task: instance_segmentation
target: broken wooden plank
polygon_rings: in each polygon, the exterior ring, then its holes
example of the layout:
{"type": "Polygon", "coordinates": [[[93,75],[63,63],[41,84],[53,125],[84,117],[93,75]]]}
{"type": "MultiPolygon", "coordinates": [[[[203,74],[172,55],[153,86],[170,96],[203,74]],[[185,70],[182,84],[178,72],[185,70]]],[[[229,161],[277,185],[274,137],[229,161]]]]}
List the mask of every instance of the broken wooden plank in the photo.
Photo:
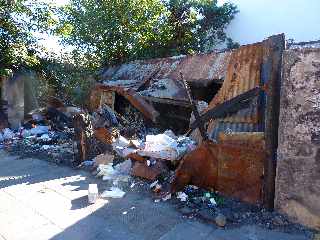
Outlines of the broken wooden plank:
{"type": "Polygon", "coordinates": [[[182,73],[180,72],[182,82],[183,81],[188,97],[190,103],[192,107],[192,110],[194,114],[195,120],[197,123],[197,125],[201,134],[203,140],[207,140],[208,138],[208,136],[205,129],[204,124],[204,123],[200,117],[200,114],[196,105],[193,99],[191,94],[191,90],[187,82],[184,78],[182,73]]]}

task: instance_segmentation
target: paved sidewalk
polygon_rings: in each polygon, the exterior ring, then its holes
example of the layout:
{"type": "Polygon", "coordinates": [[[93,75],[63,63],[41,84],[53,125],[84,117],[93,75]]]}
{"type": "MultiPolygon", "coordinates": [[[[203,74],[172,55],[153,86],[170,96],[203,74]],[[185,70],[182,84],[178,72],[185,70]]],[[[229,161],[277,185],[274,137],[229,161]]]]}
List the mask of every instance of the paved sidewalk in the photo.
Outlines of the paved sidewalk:
{"type": "Polygon", "coordinates": [[[92,205],[87,205],[87,189],[89,183],[98,183],[101,190],[103,190],[103,182],[91,176],[86,172],[56,165],[36,159],[23,159],[16,157],[8,156],[5,152],[0,150],[0,240],[32,240],[53,239],[69,240],[73,239],[82,240],[101,239],[133,240],[137,239],[142,240],[172,240],[204,239],[221,240],[271,240],[275,239],[288,240],[306,240],[306,236],[292,235],[262,229],[256,226],[244,226],[240,228],[226,230],[217,228],[216,226],[204,224],[196,221],[186,220],[169,202],[154,203],[151,198],[133,191],[126,194],[124,198],[120,199],[100,200],[92,205]]]}

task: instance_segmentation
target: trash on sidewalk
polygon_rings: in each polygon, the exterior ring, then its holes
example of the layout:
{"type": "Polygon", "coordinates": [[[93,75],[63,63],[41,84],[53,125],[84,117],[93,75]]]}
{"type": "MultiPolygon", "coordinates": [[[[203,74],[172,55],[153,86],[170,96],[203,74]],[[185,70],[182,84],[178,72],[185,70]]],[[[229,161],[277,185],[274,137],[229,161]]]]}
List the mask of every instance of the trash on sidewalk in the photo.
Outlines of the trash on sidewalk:
{"type": "Polygon", "coordinates": [[[164,162],[160,160],[157,160],[155,164],[151,166],[148,166],[146,162],[135,161],[131,170],[131,175],[135,176],[140,177],[151,180],[155,180],[159,175],[167,171],[169,171],[168,170],[164,162]]]}
{"type": "Polygon", "coordinates": [[[160,181],[157,180],[155,181],[149,185],[150,189],[154,188],[158,183],[160,181]]]}
{"type": "Polygon", "coordinates": [[[168,193],[168,194],[163,197],[162,196],[162,201],[166,201],[170,199],[171,199],[172,195],[171,197],[171,193],[168,193]]]}
{"type": "Polygon", "coordinates": [[[9,128],[5,128],[2,133],[3,139],[6,140],[10,140],[14,138],[15,136],[14,132],[10,129],[9,128]]]}
{"type": "Polygon", "coordinates": [[[179,201],[186,202],[188,198],[188,195],[186,193],[182,192],[177,192],[177,198],[181,200],[179,201]]]}
{"type": "Polygon", "coordinates": [[[178,160],[187,152],[192,151],[195,147],[195,142],[191,139],[187,137],[181,136],[183,137],[178,137],[174,135],[172,131],[168,131],[164,133],[156,135],[147,135],[144,149],[136,151],[139,155],[144,156],[160,159],[169,160],[171,161],[178,160]]]}
{"type": "Polygon", "coordinates": [[[126,193],[117,187],[111,187],[110,190],[105,190],[100,196],[103,198],[120,198],[124,197],[125,194],[126,193]]]}
{"type": "Polygon", "coordinates": [[[97,184],[89,184],[88,193],[88,202],[91,204],[95,203],[98,197],[98,189],[97,184]]]}
{"type": "Polygon", "coordinates": [[[109,163],[112,163],[114,159],[114,155],[107,152],[106,153],[98,155],[93,159],[94,165],[99,166],[97,165],[103,164],[101,165],[105,165],[109,163]]]}
{"type": "Polygon", "coordinates": [[[222,214],[218,214],[215,218],[215,223],[220,227],[225,227],[226,223],[227,225],[227,220],[225,216],[222,214]]]}

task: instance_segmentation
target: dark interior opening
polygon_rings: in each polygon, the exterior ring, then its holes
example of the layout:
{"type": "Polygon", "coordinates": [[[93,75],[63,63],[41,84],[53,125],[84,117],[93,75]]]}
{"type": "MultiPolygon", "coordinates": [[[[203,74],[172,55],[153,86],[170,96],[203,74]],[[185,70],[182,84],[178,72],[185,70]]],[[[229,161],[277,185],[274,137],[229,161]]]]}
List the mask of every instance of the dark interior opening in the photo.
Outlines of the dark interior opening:
{"type": "MultiPolygon", "coordinates": [[[[115,105],[114,103],[115,112],[127,119],[131,124],[127,123],[123,134],[128,136],[129,135],[135,135],[142,136],[150,132],[150,128],[156,129],[159,133],[163,132],[168,129],[171,129],[176,135],[180,135],[185,133],[189,129],[190,119],[192,111],[190,106],[186,106],[175,104],[168,102],[152,102],[152,104],[159,113],[160,114],[155,125],[152,121],[144,117],[138,110],[133,107],[127,99],[117,93],[115,96],[115,105]],[[136,131],[139,134],[135,134],[136,131]]],[[[199,84],[194,84],[190,83],[190,86],[193,99],[199,101],[204,101],[208,103],[212,100],[222,86],[222,83],[213,82],[206,86],[199,86],[199,84]]]]}
{"type": "Polygon", "coordinates": [[[162,103],[152,103],[155,108],[160,114],[159,118],[158,119],[158,126],[162,132],[168,129],[171,129],[176,135],[183,134],[188,130],[189,126],[190,119],[191,113],[191,108],[188,107],[162,103]]]}
{"type": "Polygon", "coordinates": [[[206,86],[200,86],[197,84],[190,82],[189,84],[190,86],[192,95],[195,100],[205,101],[205,102],[209,103],[217,93],[220,89],[222,85],[222,83],[213,82],[206,86]]]}

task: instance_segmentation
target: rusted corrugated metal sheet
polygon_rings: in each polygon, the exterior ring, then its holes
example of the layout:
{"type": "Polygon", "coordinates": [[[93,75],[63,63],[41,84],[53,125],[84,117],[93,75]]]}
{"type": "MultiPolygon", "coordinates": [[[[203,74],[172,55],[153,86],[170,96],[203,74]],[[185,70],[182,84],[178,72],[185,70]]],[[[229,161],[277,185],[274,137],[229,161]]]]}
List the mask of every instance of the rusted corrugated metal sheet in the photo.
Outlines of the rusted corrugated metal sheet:
{"type": "Polygon", "coordinates": [[[175,71],[170,74],[170,78],[180,80],[180,72],[182,73],[187,82],[193,83],[199,86],[207,86],[215,80],[223,80],[226,74],[229,60],[232,52],[228,52],[191,55],[186,56],[177,67],[175,71]]]}
{"type": "Polygon", "coordinates": [[[198,148],[185,158],[179,168],[180,173],[176,174],[177,180],[172,187],[180,186],[191,179],[203,187],[203,183],[208,184],[208,182],[201,182],[205,175],[212,180],[211,185],[207,185],[208,189],[213,186],[217,190],[229,196],[234,196],[249,202],[262,202],[271,210],[273,206],[276,146],[277,142],[277,130],[278,122],[277,103],[281,78],[281,58],[284,45],[284,35],[277,35],[269,38],[263,42],[241,47],[233,52],[229,64],[226,78],[221,89],[208,106],[207,113],[215,107],[248,91],[256,88],[261,90],[258,95],[250,100],[249,107],[225,118],[211,120],[208,125],[207,130],[211,139],[218,140],[216,145],[211,142],[203,142],[198,148]],[[249,133],[260,131],[261,139],[249,133]],[[236,132],[240,132],[237,138],[233,138],[236,132]],[[216,178],[212,177],[214,173],[218,174],[216,178]],[[218,171],[213,165],[218,164],[218,171]],[[202,163],[206,168],[199,167],[202,163]],[[199,179],[192,179],[197,177],[200,175],[199,179]],[[208,171],[207,167],[212,169],[208,171]]]}
{"type": "MultiPolygon", "coordinates": [[[[261,70],[263,59],[265,41],[240,47],[232,52],[229,63],[225,80],[220,90],[219,91],[210,103],[208,109],[211,109],[218,105],[256,87],[261,86],[261,70]]],[[[222,119],[218,119],[209,123],[208,132],[212,139],[217,139],[219,132],[227,130],[235,132],[243,132],[262,131],[262,128],[260,124],[262,120],[259,114],[259,97],[255,97],[248,108],[239,110],[236,114],[222,119]]]]}
{"type": "MultiPolygon", "coordinates": [[[[257,43],[255,44],[243,46],[238,49],[233,51],[231,55],[226,76],[225,80],[221,88],[209,105],[209,108],[213,108],[215,106],[233,98],[251,89],[260,85],[260,78],[261,66],[263,58],[263,43],[257,43]]],[[[253,109],[246,109],[239,112],[235,118],[226,118],[222,120],[224,121],[236,122],[257,123],[257,104],[251,108],[253,109]]]]}
{"type": "Polygon", "coordinates": [[[223,135],[219,144],[216,144],[210,141],[203,142],[199,147],[185,156],[182,160],[176,172],[174,181],[171,186],[171,192],[181,191],[186,184],[191,184],[211,190],[219,191],[221,194],[234,197],[247,202],[256,204],[262,202],[263,180],[263,166],[266,155],[263,133],[255,133],[249,134],[241,134],[223,135]]]}
{"type": "Polygon", "coordinates": [[[188,105],[188,99],[182,82],[181,81],[180,72],[182,72],[188,82],[191,82],[198,86],[206,87],[211,83],[215,81],[221,82],[225,75],[231,53],[229,51],[224,53],[215,53],[184,56],[135,61],[116,67],[112,67],[105,70],[102,76],[105,85],[111,87],[120,87],[124,89],[129,89],[134,90],[140,93],[140,95],[151,101],[160,102],[166,102],[171,101],[171,103],[181,105],[188,105]]]}

